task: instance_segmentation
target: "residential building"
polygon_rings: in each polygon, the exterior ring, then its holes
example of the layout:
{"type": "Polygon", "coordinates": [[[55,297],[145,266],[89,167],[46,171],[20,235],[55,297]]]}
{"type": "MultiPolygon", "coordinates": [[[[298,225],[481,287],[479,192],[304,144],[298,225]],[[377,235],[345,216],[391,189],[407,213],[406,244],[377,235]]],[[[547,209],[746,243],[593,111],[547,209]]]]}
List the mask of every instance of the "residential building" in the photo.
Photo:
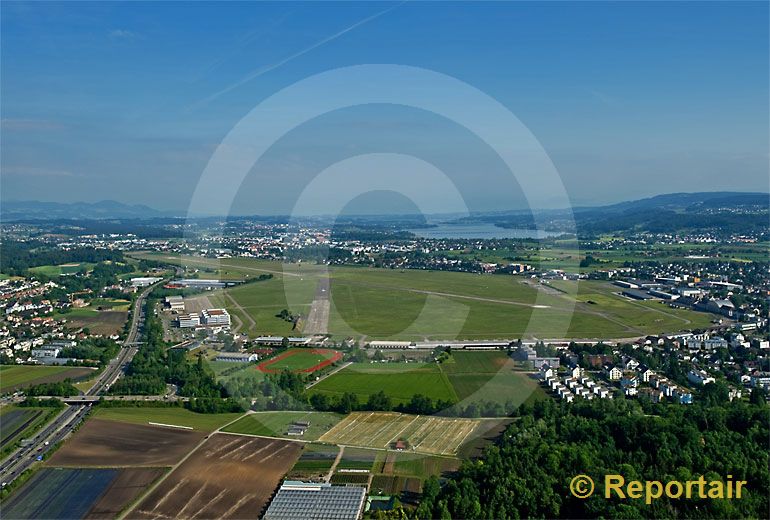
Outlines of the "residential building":
{"type": "Polygon", "coordinates": [[[715,382],[715,379],[707,374],[704,370],[694,369],[689,372],[687,376],[688,380],[694,384],[701,386],[706,384],[715,382]]]}

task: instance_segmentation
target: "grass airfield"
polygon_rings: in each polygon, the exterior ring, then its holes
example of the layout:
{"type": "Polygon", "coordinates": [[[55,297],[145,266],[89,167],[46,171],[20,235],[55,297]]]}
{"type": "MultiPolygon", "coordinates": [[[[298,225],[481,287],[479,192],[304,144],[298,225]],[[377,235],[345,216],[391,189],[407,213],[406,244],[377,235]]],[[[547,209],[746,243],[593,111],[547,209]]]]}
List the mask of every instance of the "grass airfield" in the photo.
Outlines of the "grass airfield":
{"type": "MultiPolygon", "coordinates": [[[[456,339],[531,338],[562,339],[622,338],[708,327],[712,315],[671,308],[659,301],[637,302],[619,295],[620,290],[607,282],[593,281],[554,281],[548,286],[539,286],[537,280],[517,276],[491,275],[415,270],[397,270],[356,267],[330,267],[331,307],[328,332],[338,337],[415,340],[430,339],[456,339]]],[[[307,316],[314,298],[318,282],[324,274],[324,267],[306,263],[292,264],[243,258],[217,260],[195,257],[181,257],[149,252],[137,256],[205,270],[207,276],[248,279],[267,273],[274,274],[272,279],[247,284],[211,294],[210,298],[215,305],[223,305],[238,315],[249,315],[242,330],[251,334],[292,335],[303,331],[276,316],[283,308],[307,316]]]]}

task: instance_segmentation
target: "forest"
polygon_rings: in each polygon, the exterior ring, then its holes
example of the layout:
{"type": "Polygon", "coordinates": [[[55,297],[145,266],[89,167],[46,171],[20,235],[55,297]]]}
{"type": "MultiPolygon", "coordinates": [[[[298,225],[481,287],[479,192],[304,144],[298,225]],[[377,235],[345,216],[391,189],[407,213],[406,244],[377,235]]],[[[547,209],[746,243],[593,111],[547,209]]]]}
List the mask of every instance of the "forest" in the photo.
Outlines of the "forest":
{"type": "Polygon", "coordinates": [[[506,431],[498,443],[487,448],[482,458],[464,463],[459,472],[440,487],[436,481],[426,484],[420,505],[413,513],[414,518],[522,518],[529,517],[562,518],[767,518],[770,477],[768,470],[768,440],[770,433],[767,404],[758,402],[708,403],[689,406],[654,405],[621,399],[588,401],[566,405],[549,400],[522,406],[517,419],[506,431]],[[605,499],[601,488],[606,474],[621,474],[628,480],[697,480],[701,474],[708,480],[744,480],[749,483],[741,500],[686,499],[660,499],[647,506],[643,499],[605,499]],[[577,499],[568,491],[571,478],[584,473],[597,483],[597,491],[588,499],[577,499]]]}
{"type": "Polygon", "coordinates": [[[0,246],[0,272],[12,275],[24,275],[27,269],[34,267],[46,265],[57,265],[78,262],[89,262],[94,263],[106,261],[123,262],[123,253],[119,251],[81,247],[65,250],[53,247],[46,243],[41,241],[20,242],[16,241],[5,241],[0,246]]]}

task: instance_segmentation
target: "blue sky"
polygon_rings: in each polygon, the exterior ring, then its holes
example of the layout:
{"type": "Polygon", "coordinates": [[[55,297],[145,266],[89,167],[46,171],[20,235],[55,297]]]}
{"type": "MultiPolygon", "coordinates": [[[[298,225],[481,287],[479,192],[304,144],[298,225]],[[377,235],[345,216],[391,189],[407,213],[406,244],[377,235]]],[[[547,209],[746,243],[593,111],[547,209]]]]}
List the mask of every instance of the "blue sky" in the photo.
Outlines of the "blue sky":
{"type": "MultiPolygon", "coordinates": [[[[573,2],[569,3],[253,3],[2,3],[2,48],[2,200],[119,201],[184,211],[213,151],[239,120],[268,96],[317,73],[358,64],[403,64],[441,72],[476,87],[501,103],[527,126],[556,166],[571,201],[577,205],[598,204],[679,191],[768,191],[768,3],[573,2]]],[[[409,154],[435,165],[448,175],[471,210],[520,208],[527,203],[521,189],[493,151],[465,128],[429,113],[397,106],[369,106],[340,110],[307,122],[282,138],[252,170],[233,203],[233,213],[289,213],[303,189],[322,169],[355,154],[384,152],[409,154]]],[[[432,209],[441,209],[449,194],[428,187],[432,209]]],[[[528,202],[542,208],[558,203],[541,196],[528,202]]]]}

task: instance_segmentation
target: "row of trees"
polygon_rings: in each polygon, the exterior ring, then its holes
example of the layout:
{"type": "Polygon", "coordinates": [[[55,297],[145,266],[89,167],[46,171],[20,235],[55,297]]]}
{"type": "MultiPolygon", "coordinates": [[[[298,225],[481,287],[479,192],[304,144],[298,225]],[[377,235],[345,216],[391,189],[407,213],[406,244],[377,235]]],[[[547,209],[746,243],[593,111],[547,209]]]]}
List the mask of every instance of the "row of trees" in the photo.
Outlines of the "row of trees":
{"type": "Polygon", "coordinates": [[[73,385],[71,379],[67,379],[61,382],[43,383],[31,386],[24,390],[25,394],[30,397],[45,396],[53,396],[68,397],[79,394],[79,390],[73,385]]]}

